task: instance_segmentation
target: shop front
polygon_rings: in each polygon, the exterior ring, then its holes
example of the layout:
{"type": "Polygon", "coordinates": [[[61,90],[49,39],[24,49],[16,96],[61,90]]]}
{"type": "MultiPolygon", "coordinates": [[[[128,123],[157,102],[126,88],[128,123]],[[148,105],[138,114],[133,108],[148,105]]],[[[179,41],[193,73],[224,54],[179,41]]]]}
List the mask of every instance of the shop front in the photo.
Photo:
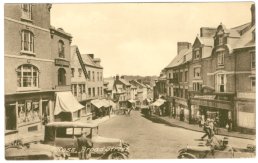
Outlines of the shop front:
{"type": "Polygon", "coordinates": [[[212,119],[218,123],[218,127],[227,128],[227,123],[232,130],[234,118],[233,115],[233,107],[232,102],[228,101],[219,100],[211,99],[198,98],[194,98],[192,99],[191,100],[191,105],[192,105],[191,109],[193,109],[192,112],[196,114],[191,116],[196,117],[204,117],[204,121],[205,120],[208,118],[212,119]]]}
{"type": "MultiPolygon", "coordinates": [[[[53,107],[53,101],[54,97],[53,94],[55,94],[52,91],[48,92],[43,92],[25,93],[21,93],[9,95],[5,95],[5,131],[7,132],[16,131],[17,133],[17,138],[22,139],[30,139],[29,137],[34,135],[34,133],[35,133],[42,130],[42,126],[49,122],[50,121],[54,119],[52,118],[51,117],[51,111],[53,107]]],[[[8,141],[8,136],[6,141],[7,143],[8,141]]]]}
{"type": "Polygon", "coordinates": [[[188,106],[186,100],[186,99],[179,98],[175,98],[175,108],[176,118],[180,120],[181,121],[189,122],[189,111],[188,106]]]}

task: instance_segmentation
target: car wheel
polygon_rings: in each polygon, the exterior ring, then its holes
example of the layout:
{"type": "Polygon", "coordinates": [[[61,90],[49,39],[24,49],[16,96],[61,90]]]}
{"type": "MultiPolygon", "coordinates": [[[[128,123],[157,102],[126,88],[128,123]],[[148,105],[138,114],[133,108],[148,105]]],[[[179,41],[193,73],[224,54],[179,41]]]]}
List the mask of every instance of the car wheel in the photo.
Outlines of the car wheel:
{"type": "Polygon", "coordinates": [[[125,159],[126,159],[126,156],[119,152],[114,152],[108,155],[108,159],[120,160],[125,159]]]}

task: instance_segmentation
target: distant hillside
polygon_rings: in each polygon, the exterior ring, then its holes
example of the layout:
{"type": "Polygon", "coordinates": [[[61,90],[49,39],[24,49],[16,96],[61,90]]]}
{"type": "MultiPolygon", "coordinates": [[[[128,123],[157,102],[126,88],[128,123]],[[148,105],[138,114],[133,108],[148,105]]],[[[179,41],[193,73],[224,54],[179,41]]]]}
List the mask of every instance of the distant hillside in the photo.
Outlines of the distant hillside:
{"type": "MultiPolygon", "coordinates": [[[[126,75],[121,75],[125,77],[123,78],[126,79],[128,81],[133,80],[137,80],[142,82],[143,83],[148,84],[152,86],[154,85],[155,81],[158,77],[159,76],[142,76],[136,75],[138,76],[126,75]]],[[[107,77],[109,78],[104,78],[104,80],[111,80],[115,77],[107,77]]]]}

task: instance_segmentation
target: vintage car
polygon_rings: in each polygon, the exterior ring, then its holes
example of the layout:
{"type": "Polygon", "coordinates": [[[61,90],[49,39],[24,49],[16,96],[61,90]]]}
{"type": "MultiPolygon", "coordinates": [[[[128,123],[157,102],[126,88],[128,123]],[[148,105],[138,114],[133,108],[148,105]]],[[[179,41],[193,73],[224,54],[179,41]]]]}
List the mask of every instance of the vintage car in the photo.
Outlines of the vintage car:
{"type": "Polygon", "coordinates": [[[33,141],[33,143],[22,144],[18,143],[20,144],[9,145],[5,147],[5,156],[6,160],[61,160],[66,159],[68,155],[61,151],[56,147],[49,145],[37,143],[36,145],[33,141]]]}
{"type": "Polygon", "coordinates": [[[87,132],[87,137],[91,139],[94,147],[90,148],[91,158],[102,159],[124,159],[128,158],[129,154],[129,144],[124,142],[120,139],[108,138],[102,137],[98,135],[98,125],[93,123],[73,122],[53,122],[45,125],[45,130],[44,143],[53,145],[60,148],[61,151],[68,152],[70,153],[70,158],[78,157],[78,139],[83,133],[87,132]]]}
{"type": "Polygon", "coordinates": [[[219,143],[213,144],[209,139],[205,145],[197,146],[188,146],[185,148],[179,150],[179,153],[178,158],[181,159],[194,159],[199,158],[197,159],[208,158],[254,158],[255,156],[255,146],[253,145],[249,145],[245,148],[239,148],[233,147],[228,145],[228,142],[226,143],[225,144],[223,140],[218,140],[219,143]]]}

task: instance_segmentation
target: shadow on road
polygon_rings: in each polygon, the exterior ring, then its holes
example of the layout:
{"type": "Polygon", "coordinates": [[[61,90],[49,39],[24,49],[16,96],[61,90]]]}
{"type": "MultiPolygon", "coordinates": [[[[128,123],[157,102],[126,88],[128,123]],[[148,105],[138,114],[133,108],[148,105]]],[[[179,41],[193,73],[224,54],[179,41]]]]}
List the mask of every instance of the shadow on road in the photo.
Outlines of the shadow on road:
{"type": "Polygon", "coordinates": [[[171,124],[166,121],[161,119],[154,116],[146,115],[142,114],[141,116],[155,123],[164,124],[167,126],[176,127],[178,126],[176,126],[171,124]]]}

